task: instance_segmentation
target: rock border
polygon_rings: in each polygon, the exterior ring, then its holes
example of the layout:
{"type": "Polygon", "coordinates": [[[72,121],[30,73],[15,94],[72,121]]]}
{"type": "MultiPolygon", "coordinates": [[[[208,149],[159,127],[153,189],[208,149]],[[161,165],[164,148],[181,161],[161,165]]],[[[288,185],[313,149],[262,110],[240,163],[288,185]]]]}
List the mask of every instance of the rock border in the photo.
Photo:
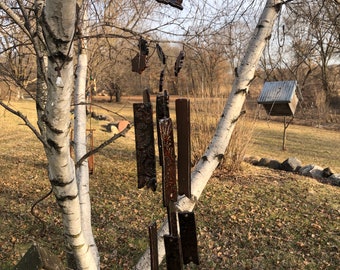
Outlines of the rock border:
{"type": "Polygon", "coordinates": [[[330,167],[323,168],[319,166],[314,164],[302,165],[302,162],[298,158],[294,157],[290,157],[282,162],[272,159],[264,157],[261,158],[253,156],[245,156],[244,161],[253,165],[258,166],[267,167],[272,169],[279,170],[296,173],[304,176],[309,177],[316,179],[321,182],[340,187],[340,174],[334,173],[330,167]]]}

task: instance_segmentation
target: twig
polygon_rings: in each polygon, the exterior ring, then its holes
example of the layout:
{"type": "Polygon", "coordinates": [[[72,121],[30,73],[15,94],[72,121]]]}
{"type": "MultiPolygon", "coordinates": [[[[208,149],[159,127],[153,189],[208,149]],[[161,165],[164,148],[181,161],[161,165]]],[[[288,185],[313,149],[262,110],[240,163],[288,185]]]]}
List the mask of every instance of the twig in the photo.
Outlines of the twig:
{"type": "Polygon", "coordinates": [[[41,223],[42,223],[43,228],[42,231],[43,235],[46,230],[45,220],[44,222],[39,216],[35,214],[34,209],[37,204],[44,200],[49,196],[52,194],[53,189],[51,187],[51,190],[46,194],[35,202],[34,203],[31,208],[31,214],[41,223]]]}
{"type": "Polygon", "coordinates": [[[45,148],[49,149],[50,147],[41,135],[37,130],[30,122],[27,117],[23,115],[20,111],[16,111],[7,105],[5,104],[0,100],[0,105],[13,114],[17,116],[22,119],[29,128],[36,136],[41,142],[44,146],[45,148]]]}
{"type": "Polygon", "coordinates": [[[132,125],[133,124],[129,124],[125,129],[120,132],[121,133],[116,134],[108,140],[102,143],[102,144],[88,152],[76,162],[75,166],[78,167],[80,167],[82,163],[83,162],[90,156],[96,153],[108,145],[116,140],[121,137],[124,137],[127,132],[131,129],[132,125]]]}
{"type": "Polygon", "coordinates": [[[124,119],[125,120],[127,120],[127,118],[120,114],[104,107],[90,102],[79,102],[81,103],[73,104],[73,106],[85,105],[89,105],[97,107],[107,111],[108,112],[110,112],[124,119]]]}

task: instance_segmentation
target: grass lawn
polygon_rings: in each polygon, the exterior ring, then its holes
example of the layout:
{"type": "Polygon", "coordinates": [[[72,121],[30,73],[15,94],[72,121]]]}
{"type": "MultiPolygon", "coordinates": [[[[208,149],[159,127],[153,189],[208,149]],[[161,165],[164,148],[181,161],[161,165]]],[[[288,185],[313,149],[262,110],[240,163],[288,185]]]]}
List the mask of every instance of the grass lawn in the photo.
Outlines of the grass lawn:
{"type": "MultiPolygon", "coordinates": [[[[197,224],[201,266],[189,265],[184,269],[339,269],[340,261],[340,188],[320,183],[316,180],[293,174],[242,164],[242,170],[236,173],[221,168],[215,172],[195,209],[197,224]]],[[[65,260],[64,243],[62,235],[62,219],[52,195],[36,206],[37,214],[45,223],[46,228],[30,214],[32,204],[50,190],[46,169],[46,160],[41,146],[22,121],[1,108],[0,113],[0,252],[0,269],[12,269],[33,242],[40,243],[65,260]]],[[[165,216],[160,188],[154,193],[149,190],[137,190],[137,184],[134,145],[134,133],[132,128],[124,138],[120,138],[95,156],[95,169],[91,179],[91,193],[93,212],[93,228],[101,257],[102,269],[132,269],[140,257],[148,246],[147,226],[156,219],[159,227],[165,216]]],[[[340,173],[340,132],[295,125],[288,127],[287,151],[281,151],[283,125],[279,123],[258,121],[254,129],[252,140],[246,152],[249,155],[274,158],[281,161],[291,156],[296,156],[305,164],[313,163],[324,167],[329,166],[336,172],[340,173]]],[[[132,100],[126,100],[121,104],[99,103],[132,121],[132,100]]],[[[91,128],[95,129],[95,145],[114,135],[104,131],[102,127],[105,122],[91,119],[91,128]]],[[[35,123],[34,103],[29,101],[13,103],[15,108],[21,111],[35,123]]],[[[110,114],[117,121],[121,117],[95,106],[96,113],[110,114]]],[[[162,171],[158,168],[159,180],[162,171]]],[[[161,269],[165,269],[163,262],[161,269]]]]}

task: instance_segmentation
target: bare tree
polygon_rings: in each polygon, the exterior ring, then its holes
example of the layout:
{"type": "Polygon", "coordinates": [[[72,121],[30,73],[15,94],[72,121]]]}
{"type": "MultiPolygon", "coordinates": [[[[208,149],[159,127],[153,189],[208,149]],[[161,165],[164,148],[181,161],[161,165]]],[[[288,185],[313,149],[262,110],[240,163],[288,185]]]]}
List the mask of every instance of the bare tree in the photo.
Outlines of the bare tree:
{"type": "MultiPolygon", "coordinates": [[[[234,128],[238,120],[242,114],[242,108],[251,83],[254,77],[255,71],[263,51],[271,35],[272,29],[276,18],[281,9],[283,1],[272,0],[268,0],[247,48],[246,53],[242,61],[238,67],[238,71],[233,86],[232,91],[226,104],[218,125],[214,136],[204,155],[196,165],[191,175],[192,189],[192,198],[182,197],[177,204],[177,208],[181,211],[192,211],[197,201],[201,195],[213,172],[223,157],[230,140],[234,128]]],[[[161,242],[163,235],[168,233],[168,225],[166,221],[162,226],[158,234],[159,235],[158,254],[160,262],[165,255],[165,249],[161,242]]],[[[150,269],[150,252],[148,249],[141,258],[135,269],[150,269]]]]}

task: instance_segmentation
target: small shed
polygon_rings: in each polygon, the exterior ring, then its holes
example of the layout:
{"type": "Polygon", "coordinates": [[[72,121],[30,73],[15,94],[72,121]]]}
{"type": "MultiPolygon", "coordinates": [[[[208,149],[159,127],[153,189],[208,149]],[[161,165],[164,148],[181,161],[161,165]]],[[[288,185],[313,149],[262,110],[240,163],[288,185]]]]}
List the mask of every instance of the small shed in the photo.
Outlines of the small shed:
{"type": "Polygon", "coordinates": [[[275,116],[293,116],[295,112],[298,102],[298,98],[296,94],[297,81],[277,81],[273,82],[265,82],[262,90],[258,99],[258,103],[263,105],[268,115],[275,116]]]}

